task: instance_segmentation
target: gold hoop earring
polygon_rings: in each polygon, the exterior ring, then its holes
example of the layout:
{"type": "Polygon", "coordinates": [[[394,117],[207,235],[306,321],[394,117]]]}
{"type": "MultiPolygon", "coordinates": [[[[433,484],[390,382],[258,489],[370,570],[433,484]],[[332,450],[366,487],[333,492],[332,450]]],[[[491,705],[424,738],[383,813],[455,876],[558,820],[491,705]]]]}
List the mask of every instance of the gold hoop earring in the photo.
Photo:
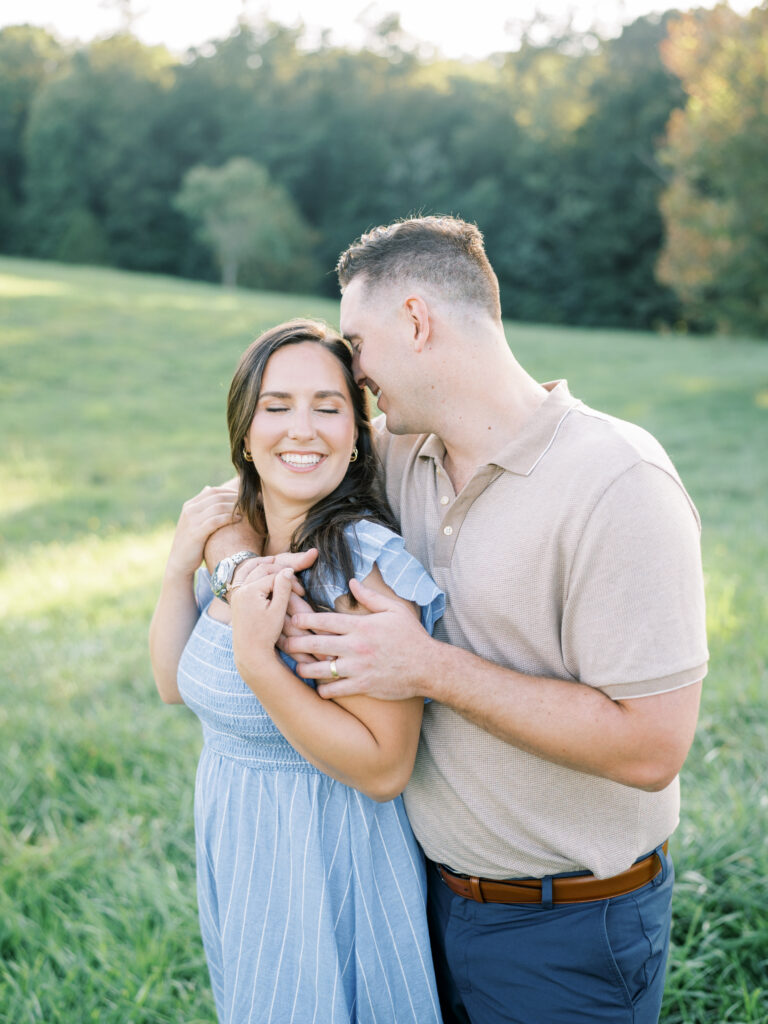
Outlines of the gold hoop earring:
{"type": "Polygon", "coordinates": [[[253,463],[253,458],[251,452],[248,451],[244,445],[242,451],[244,459],[248,462],[253,463]]]}
{"type": "Polygon", "coordinates": [[[358,458],[358,450],[356,446],[354,446],[349,460],[351,464],[352,463],[356,462],[358,458]]]}

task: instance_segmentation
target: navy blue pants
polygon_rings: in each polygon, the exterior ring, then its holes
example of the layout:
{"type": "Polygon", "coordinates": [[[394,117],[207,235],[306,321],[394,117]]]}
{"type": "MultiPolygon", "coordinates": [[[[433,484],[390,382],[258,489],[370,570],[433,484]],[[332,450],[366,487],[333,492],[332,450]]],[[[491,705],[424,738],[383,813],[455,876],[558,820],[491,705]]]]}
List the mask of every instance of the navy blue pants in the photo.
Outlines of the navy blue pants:
{"type": "Polygon", "coordinates": [[[627,895],[588,903],[554,905],[477,903],[450,892],[433,865],[429,865],[429,924],[444,1024],[657,1024],[660,1013],[669,943],[674,872],[671,860],[659,850],[664,868],[658,876],[640,889],[627,895]]]}

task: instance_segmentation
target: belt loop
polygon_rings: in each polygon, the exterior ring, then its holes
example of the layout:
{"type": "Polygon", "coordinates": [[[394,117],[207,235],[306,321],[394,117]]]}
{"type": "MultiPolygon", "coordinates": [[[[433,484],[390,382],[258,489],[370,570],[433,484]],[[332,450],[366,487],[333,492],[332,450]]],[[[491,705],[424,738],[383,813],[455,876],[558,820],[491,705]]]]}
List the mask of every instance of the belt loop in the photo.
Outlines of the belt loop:
{"type": "Polygon", "coordinates": [[[653,885],[656,886],[660,885],[666,880],[669,870],[668,860],[663,848],[664,844],[661,844],[656,848],[654,852],[661,866],[661,871],[653,880],[653,885]]]}
{"type": "Polygon", "coordinates": [[[483,895],[480,880],[477,876],[472,876],[468,879],[470,891],[474,900],[477,902],[485,903],[485,899],[483,895]]]}
{"type": "Polygon", "coordinates": [[[546,875],[541,880],[542,893],[541,904],[544,909],[551,910],[553,907],[553,880],[551,875],[546,875]]]}

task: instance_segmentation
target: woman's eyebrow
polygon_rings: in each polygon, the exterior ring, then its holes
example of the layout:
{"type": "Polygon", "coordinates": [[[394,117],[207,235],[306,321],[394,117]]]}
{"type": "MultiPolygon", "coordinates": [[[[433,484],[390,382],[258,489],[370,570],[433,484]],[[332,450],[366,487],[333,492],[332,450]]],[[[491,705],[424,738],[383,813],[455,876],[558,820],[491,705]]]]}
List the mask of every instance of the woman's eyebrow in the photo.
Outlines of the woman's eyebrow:
{"type": "MultiPolygon", "coordinates": [[[[344,393],[337,390],[321,390],[314,393],[314,398],[323,398],[336,397],[346,399],[344,393]]],[[[263,391],[259,398],[271,397],[285,399],[293,397],[292,392],[278,391],[263,391]]]]}

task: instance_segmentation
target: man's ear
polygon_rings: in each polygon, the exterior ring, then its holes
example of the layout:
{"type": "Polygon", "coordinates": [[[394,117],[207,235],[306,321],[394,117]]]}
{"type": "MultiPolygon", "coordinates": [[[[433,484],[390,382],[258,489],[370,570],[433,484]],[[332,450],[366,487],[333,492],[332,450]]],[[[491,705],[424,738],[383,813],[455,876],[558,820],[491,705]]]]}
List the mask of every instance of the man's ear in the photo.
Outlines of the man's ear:
{"type": "Polygon", "coordinates": [[[404,305],[406,314],[411,324],[412,338],[415,353],[422,352],[430,338],[431,332],[431,327],[429,309],[424,299],[418,295],[410,295],[405,301],[404,305]]]}

